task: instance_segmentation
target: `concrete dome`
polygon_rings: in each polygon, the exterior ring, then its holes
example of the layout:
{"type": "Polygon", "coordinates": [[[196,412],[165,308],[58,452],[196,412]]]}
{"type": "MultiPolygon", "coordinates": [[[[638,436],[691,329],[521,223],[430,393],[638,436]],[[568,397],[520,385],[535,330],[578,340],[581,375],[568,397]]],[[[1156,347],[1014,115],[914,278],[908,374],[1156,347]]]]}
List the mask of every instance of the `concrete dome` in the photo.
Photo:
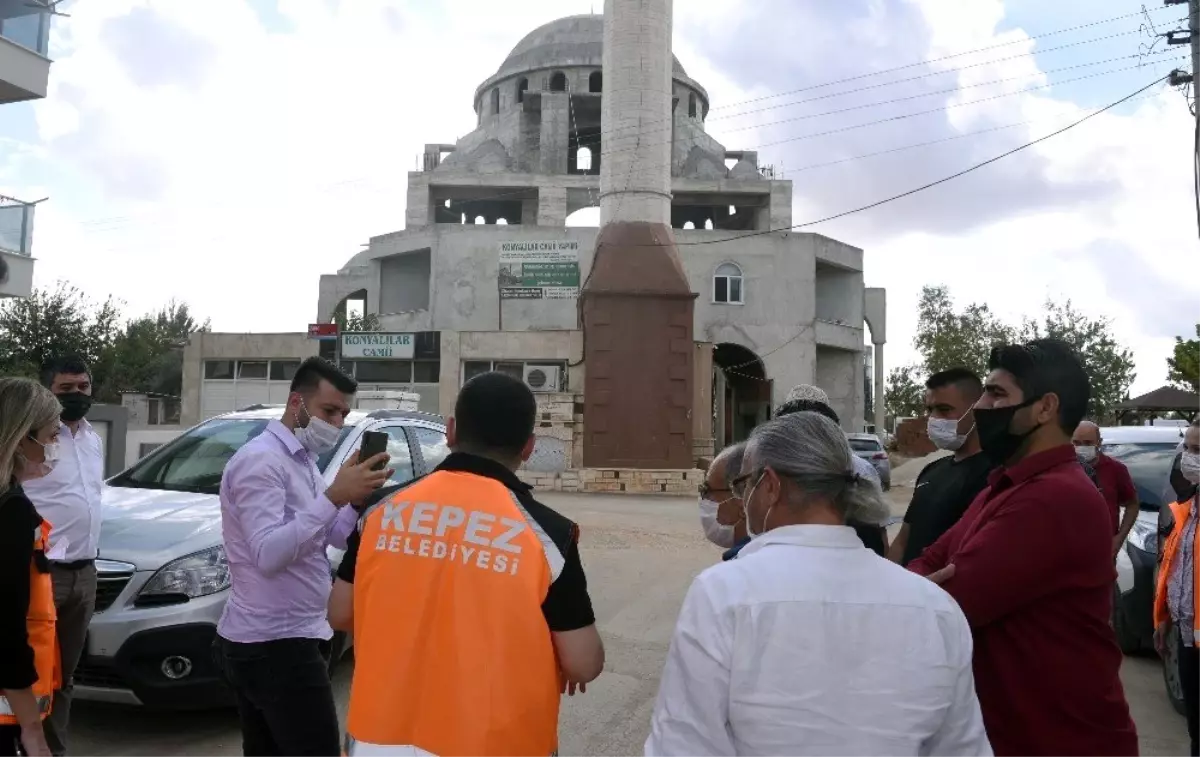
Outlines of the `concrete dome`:
{"type": "MultiPolygon", "coordinates": [[[[604,24],[602,14],[571,16],[556,20],[539,27],[524,37],[512,50],[493,77],[492,81],[518,73],[541,69],[576,66],[602,66],[604,24]]],[[[677,58],[673,57],[673,75],[686,77],[686,73],[677,58]]]]}

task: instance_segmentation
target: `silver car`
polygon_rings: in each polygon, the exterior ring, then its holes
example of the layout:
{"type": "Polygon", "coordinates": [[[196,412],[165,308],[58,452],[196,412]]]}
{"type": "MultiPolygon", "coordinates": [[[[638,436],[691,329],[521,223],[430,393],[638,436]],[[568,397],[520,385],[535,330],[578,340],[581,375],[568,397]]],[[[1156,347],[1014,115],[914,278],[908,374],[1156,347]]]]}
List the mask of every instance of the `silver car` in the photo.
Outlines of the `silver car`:
{"type": "MultiPolygon", "coordinates": [[[[202,422],[106,482],[97,568],[99,579],[96,606],[83,657],[75,673],[75,698],[176,709],[204,708],[233,702],[213,665],[210,650],[230,585],[230,574],[223,546],[218,491],[223,468],[235,451],[283,414],[283,407],[257,406],[202,422]]],[[[431,471],[449,452],[441,416],[397,410],[352,411],[335,447],[317,461],[327,483],[359,445],[364,430],[388,433],[393,483],[401,483],[431,471]]],[[[346,647],[345,637],[337,636],[334,645],[334,661],[346,647]]],[[[335,569],[343,552],[330,549],[331,564],[335,569]]]]}
{"type": "Polygon", "coordinates": [[[870,462],[878,473],[882,489],[887,492],[890,488],[890,481],[891,475],[890,460],[883,443],[877,435],[865,433],[851,433],[847,435],[851,448],[855,455],[870,462]]]}

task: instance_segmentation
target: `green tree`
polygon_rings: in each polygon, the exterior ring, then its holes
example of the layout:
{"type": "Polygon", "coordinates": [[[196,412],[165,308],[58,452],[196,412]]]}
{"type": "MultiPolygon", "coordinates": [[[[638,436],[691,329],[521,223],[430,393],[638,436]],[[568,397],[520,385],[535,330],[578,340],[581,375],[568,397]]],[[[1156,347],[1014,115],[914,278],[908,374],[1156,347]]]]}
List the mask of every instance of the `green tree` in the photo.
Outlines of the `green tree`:
{"type": "Polygon", "coordinates": [[[144,392],[179,396],[182,390],[183,350],[193,332],[210,330],[210,321],[198,323],[185,303],[171,301],[156,313],[147,314],[128,322],[103,357],[108,378],[103,388],[105,401],[118,401],[120,392],[144,392]]]}
{"type": "Polygon", "coordinates": [[[1168,367],[1168,381],[1176,387],[1194,392],[1200,392],[1200,324],[1196,324],[1196,339],[1185,340],[1177,335],[1173,355],[1167,359],[1168,367]]]}
{"type": "Polygon", "coordinates": [[[339,327],[339,332],[373,332],[383,330],[377,315],[372,313],[365,314],[356,312],[347,314],[343,311],[336,314],[333,320],[339,327]]]}
{"type": "Polygon", "coordinates": [[[105,356],[119,334],[120,308],[112,296],[98,305],[77,288],[60,280],[53,289],[36,288],[28,298],[16,298],[0,302],[0,374],[36,377],[43,362],[53,356],[80,355],[94,367],[94,378],[99,385],[104,379],[105,356]]]}
{"type": "Polygon", "coordinates": [[[994,315],[986,304],[971,303],[960,312],[956,310],[948,286],[923,286],[918,306],[918,322],[914,345],[921,356],[923,373],[929,374],[959,366],[967,367],[982,376],[986,373],[987,358],[993,346],[1013,341],[1015,331],[994,315]]]}
{"type": "Polygon", "coordinates": [[[1045,337],[1058,338],[1070,344],[1081,358],[1091,383],[1091,400],[1089,404],[1089,415],[1101,422],[1112,420],[1116,413],[1116,405],[1128,398],[1128,389],[1136,377],[1133,353],[1118,343],[1112,333],[1110,320],[1106,318],[1090,319],[1075,309],[1070,300],[1062,304],[1047,300],[1046,309],[1040,320],[1026,318],[1018,339],[1023,342],[1045,337]]]}
{"type": "Polygon", "coordinates": [[[885,409],[887,416],[893,419],[922,415],[924,411],[924,389],[922,377],[925,371],[919,366],[910,365],[894,368],[889,372],[885,390],[885,409]]]}

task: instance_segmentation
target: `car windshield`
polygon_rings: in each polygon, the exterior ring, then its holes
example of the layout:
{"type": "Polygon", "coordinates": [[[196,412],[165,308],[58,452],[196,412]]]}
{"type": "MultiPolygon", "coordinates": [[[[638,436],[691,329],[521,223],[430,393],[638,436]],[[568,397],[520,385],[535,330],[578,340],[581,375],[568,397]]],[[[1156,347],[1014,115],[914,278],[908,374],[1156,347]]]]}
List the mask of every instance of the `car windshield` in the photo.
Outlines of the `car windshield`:
{"type": "Polygon", "coordinates": [[[880,442],[870,439],[854,438],[850,438],[849,442],[852,450],[856,452],[873,452],[882,450],[880,442]]]}
{"type": "Polygon", "coordinates": [[[1140,504],[1146,509],[1159,509],[1166,499],[1165,494],[1169,486],[1169,477],[1173,460],[1176,453],[1177,443],[1130,443],[1103,445],[1103,452],[1110,457],[1123,463],[1129,471],[1135,486],[1140,504]]]}
{"type": "MultiPolygon", "coordinates": [[[[227,463],[234,453],[266,428],[269,419],[255,418],[249,419],[215,418],[192,429],[155,451],[109,482],[113,486],[218,494],[222,474],[227,463]]],[[[332,455],[332,450],[318,458],[317,465],[323,471],[332,455]]],[[[350,431],[348,426],[343,432],[342,438],[350,431]]]]}

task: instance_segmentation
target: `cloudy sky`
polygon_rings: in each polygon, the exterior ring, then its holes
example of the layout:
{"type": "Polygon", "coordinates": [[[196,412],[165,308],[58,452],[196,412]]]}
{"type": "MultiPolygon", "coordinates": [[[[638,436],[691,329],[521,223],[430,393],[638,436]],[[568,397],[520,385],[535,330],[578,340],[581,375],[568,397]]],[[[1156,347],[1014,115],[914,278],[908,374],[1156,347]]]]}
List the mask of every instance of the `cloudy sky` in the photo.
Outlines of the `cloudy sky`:
{"type": "MultiPolygon", "coordinates": [[[[602,9],[599,0],[71,0],[54,26],[50,95],[42,102],[0,108],[0,193],[50,201],[39,207],[34,245],[39,286],[66,279],[97,297],[117,295],[132,315],[180,298],[221,331],[296,331],[313,319],[319,274],[334,272],[371,237],[403,226],[406,178],[425,142],[450,142],[473,129],[472,93],[527,31],[560,16],[602,9]]],[[[1151,47],[1148,32],[1134,0],[764,0],[739,6],[708,0],[675,0],[674,53],[712,96],[709,130],[730,149],[753,149],[795,183],[795,222],[821,218],[942,177],[1051,132],[1141,88],[1184,62],[1184,48],[1151,47]]],[[[911,360],[915,301],[923,284],[947,283],[959,302],[984,301],[1009,320],[1037,314],[1046,298],[1071,299],[1088,315],[1112,317],[1117,335],[1137,353],[1136,393],[1161,385],[1174,334],[1190,334],[1197,317],[1197,244],[1190,169],[1192,121],[1181,93],[1161,85],[1063,135],[939,188],[811,229],[865,249],[867,284],[889,289],[889,364],[911,360]]],[[[1146,3],[1158,31],[1175,28],[1184,10],[1146,3]]]]}

